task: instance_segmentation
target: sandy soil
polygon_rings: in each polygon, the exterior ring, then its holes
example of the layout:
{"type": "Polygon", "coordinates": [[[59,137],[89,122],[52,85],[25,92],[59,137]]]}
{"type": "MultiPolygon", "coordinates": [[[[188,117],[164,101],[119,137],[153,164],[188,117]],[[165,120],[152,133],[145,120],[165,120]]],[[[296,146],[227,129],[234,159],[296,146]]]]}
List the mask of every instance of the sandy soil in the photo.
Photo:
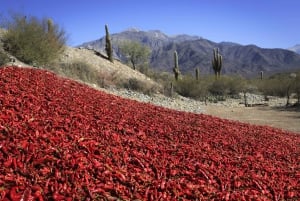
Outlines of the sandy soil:
{"type": "Polygon", "coordinates": [[[229,107],[212,105],[202,106],[206,114],[208,114],[226,119],[237,120],[241,122],[245,122],[258,125],[266,125],[291,131],[296,132],[300,134],[300,109],[295,109],[289,108],[289,109],[282,107],[256,106],[258,107],[233,107],[231,108],[229,107]]]}

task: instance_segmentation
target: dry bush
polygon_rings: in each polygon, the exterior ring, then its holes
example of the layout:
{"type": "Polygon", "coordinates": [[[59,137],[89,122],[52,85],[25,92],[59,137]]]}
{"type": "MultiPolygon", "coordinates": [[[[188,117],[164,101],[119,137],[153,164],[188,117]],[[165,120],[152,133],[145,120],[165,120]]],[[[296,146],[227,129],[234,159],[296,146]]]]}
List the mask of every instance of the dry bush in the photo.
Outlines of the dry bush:
{"type": "Polygon", "coordinates": [[[50,65],[45,66],[45,68],[54,72],[62,76],[67,77],[74,80],[78,80],[82,82],[91,84],[95,84],[100,87],[107,87],[105,86],[112,84],[109,82],[107,82],[107,77],[109,76],[108,74],[100,73],[94,68],[90,65],[84,62],[80,61],[76,61],[72,63],[58,63],[50,65]]]}
{"type": "Polygon", "coordinates": [[[176,82],[175,83],[175,91],[179,94],[185,97],[189,97],[191,98],[198,99],[207,95],[208,86],[207,79],[201,78],[199,79],[201,80],[197,80],[193,77],[189,75],[185,75],[187,76],[184,76],[176,82]]]}
{"type": "Polygon", "coordinates": [[[295,78],[295,82],[294,91],[297,97],[297,101],[299,106],[300,104],[300,71],[297,75],[296,80],[295,78]]]}
{"type": "Polygon", "coordinates": [[[257,81],[258,90],[262,92],[265,96],[274,96],[285,97],[287,92],[288,84],[288,79],[284,78],[269,78],[271,79],[266,79],[257,81]]]}
{"type": "Polygon", "coordinates": [[[9,62],[10,59],[9,59],[8,55],[4,52],[0,51],[0,66],[1,66],[9,62]]]}
{"type": "Polygon", "coordinates": [[[144,94],[151,95],[161,90],[159,88],[158,86],[154,84],[150,84],[149,82],[139,80],[135,78],[130,78],[127,80],[123,80],[123,81],[119,83],[119,87],[124,88],[135,91],[140,92],[144,94]]]}
{"type": "Polygon", "coordinates": [[[253,88],[249,81],[241,77],[237,76],[223,76],[219,79],[215,80],[210,79],[209,81],[210,83],[208,87],[208,89],[209,93],[213,96],[215,96],[225,101],[227,97],[234,98],[239,98],[239,94],[242,92],[248,92],[253,91],[253,88]]]}
{"type": "Polygon", "coordinates": [[[37,17],[26,16],[19,14],[13,14],[10,19],[8,19],[4,26],[7,30],[3,35],[3,39],[4,49],[17,58],[21,61],[28,64],[33,65],[43,65],[48,63],[59,57],[60,53],[63,51],[66,40],[66,38],[64,30],[50,20],[45,18],[41,19],[35,18],[37,17]]]}
{"type": "Polygon", "coordinates": [[[121,88],[125,88],[136,91],[151,95],[152,94],[159,90],[157,86],[149,83],[145,81],[141,81],[135,78],[123,79],[119,78],[121,77],[117,71],[113,71],[111,72],[98,70],[86,63],[81,61],[76,61],[72,63],[65,63],[55,64],[45,67],[49,70],[53,71],[58,74],[72,79],[81,81],[85,83],[95,84],[99,87],[105,88],[112,87],[110,86],[121,88]]]}

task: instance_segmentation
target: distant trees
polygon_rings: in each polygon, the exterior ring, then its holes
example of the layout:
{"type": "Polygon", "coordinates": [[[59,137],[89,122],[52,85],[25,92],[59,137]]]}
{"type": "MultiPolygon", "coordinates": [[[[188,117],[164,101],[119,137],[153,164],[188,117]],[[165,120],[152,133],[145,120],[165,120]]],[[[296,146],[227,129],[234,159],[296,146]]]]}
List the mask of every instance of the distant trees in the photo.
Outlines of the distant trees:
{"type": "Polygon", "coordinates": [[[295,80],[294,92],[296,93],[298,105],[300,105],[300,72],[299,72],[295,80]]]}
{"type": "Polygon", "coordinates": [[[65,45],[66,39],[65,31],[56,24],[50,19],[45,18],[41,19],[34,17],[30,16],[26,16],[19,14],[13,14],[9,20],[3,25],[8,30],[3,34],[3,39],[4,49],[9,52],[20,60],[26,63],[30,64],[34,64],[38,65],[45,64],[57,58],[63,50],[65,45]]]}
{"type": "Polygon", "coordinates": [[[124,41],[121,43],[119,47],[121,52],[125,57],[132,65],[132,67],[135,71],[137,67],[137,65],[139,65],[147,63],[148,60],[151,52],[150,48],[135,41],[131,41],[127,40],[129,41],[124,41]]]}
{"type": "Polygon", "coordinates": [[[287,99],[286,106],[288,106],[291,104],[290,101],[290,97],[294,95],[296,95],[296,96],[298,100],[298,104],[300,104],[300,72],[295,72],[297,73],[282,73],[276,74],[262,80],[256,81],[256,83],[253,83],[258,86],[258,90],[264,94],[266,96],[273,96],[286,97],[287,99]]]}

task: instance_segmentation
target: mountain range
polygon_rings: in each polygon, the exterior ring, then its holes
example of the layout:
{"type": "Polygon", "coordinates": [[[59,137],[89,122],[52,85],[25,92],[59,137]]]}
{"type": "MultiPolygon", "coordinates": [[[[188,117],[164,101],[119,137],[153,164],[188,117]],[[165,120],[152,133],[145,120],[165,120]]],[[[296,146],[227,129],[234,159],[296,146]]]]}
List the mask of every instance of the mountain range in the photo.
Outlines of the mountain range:
{"type": "MultiPolygon", "coordinates": [[[[135,29],[131,29],[111,35],[115,57],[122,60],[123,56],[118,48],[120,43],[125,40],[130,40],[137,41],[149,47],[152,51],[150,61],[150,66],[155,69],[171,72],[174,64],[173,54],[175,50],[178,52],[179,66],[182,73],[193,73],[195,68],[199,68],[201,73],[206,74],[212,73],[211,61],[213,56],[213,48],[219,48],[220,52],[223,57],[223,61],[222,74],[238,74],[246,77],[255,76],[259,74],[262,71],[267,74],[271,74],[281,72],[297,69],[300,69],[300,54],[290,50],[275,48],[277,49],[271,49],[261,48],[255,45],[241,45],[237,43],[229,42],[223,42],[217,43],[198,36],[194,36],[183,34],[181,35],[169,36],[158,30],[146,31],[142,31],[135,29]]],[[[100,39],[84,43],[79,46],[103,52],[105,47],[105,37],[100,38],[100,39]]]]}
{"type": "Polygon", "coordinates": [[[290,48],[288,48],[288,49],[297,53],[300,54],[300,44],[298,44],[294,46],[290,48]]]}

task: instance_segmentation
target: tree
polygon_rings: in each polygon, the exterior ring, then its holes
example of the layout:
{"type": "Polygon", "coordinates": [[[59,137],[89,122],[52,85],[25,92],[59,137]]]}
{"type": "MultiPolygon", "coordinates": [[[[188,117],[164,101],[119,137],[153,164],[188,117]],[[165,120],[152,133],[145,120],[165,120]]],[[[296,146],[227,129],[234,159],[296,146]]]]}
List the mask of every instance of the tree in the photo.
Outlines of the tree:
{"type": "Polygon", "coordinates": [[[148,61],[150,54],[151,53],[150,48],[139,43],[134,41],[123,41],[119,47],[121,52],[125,57],[132,65],[133,69],[136,70],[137,66],[137,65],[145,63],[148,61]]]}
{"type": "Polygon", "coordinates": [[[60,53],[64,50],[64,46],[66,41],[65,31],[56,24],[52,22],[52,20],[46,18],[40,19],[31,16],[27,17],[23,15],[19,14],[13,14],[4,26],[7,30],[3,36],[4,49],[9,52],[20,60],[26,63],[31,64],[38,64],[36,65],[46,64],[59,57],[60,53]]]}

